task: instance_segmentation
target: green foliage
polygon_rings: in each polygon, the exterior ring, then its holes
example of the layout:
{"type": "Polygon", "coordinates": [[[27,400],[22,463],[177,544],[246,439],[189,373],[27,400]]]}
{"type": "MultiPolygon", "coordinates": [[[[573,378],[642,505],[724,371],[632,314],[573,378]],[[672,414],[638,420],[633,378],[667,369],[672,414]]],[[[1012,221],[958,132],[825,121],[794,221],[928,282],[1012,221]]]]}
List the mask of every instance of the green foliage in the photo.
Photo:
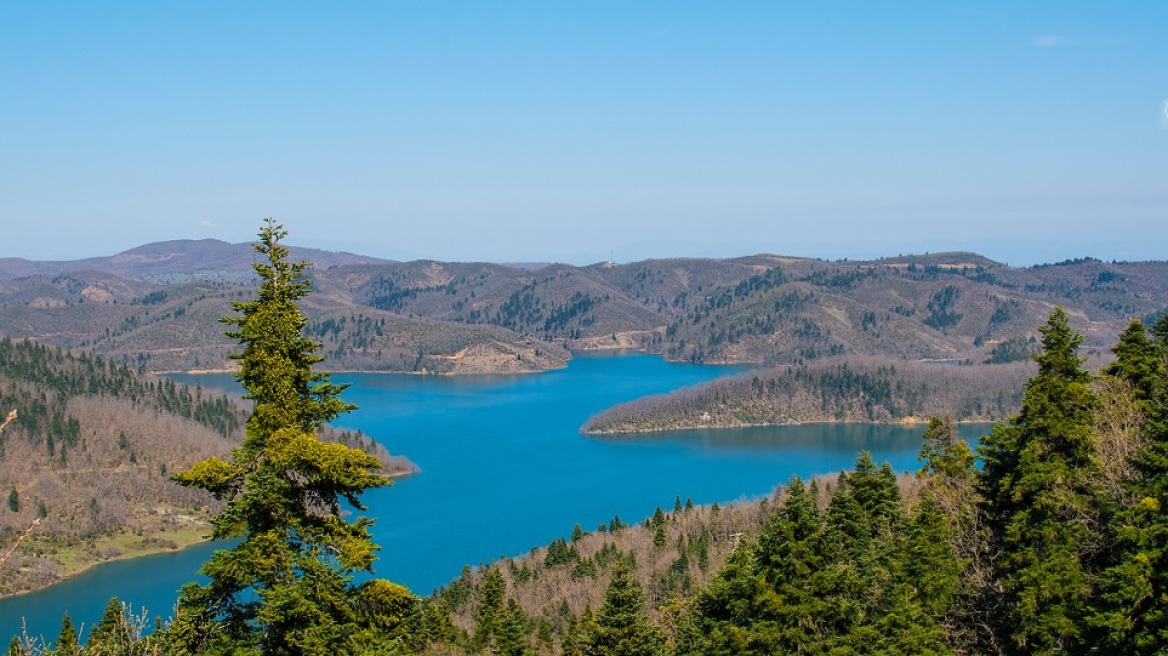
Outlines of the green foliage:
{"type": "Polygon", "coordinates": [[[902,576],[905,583],[917,589],[917,603],[921,612],[937,621],[943,618],[951,606],[961,584],[962,566],[954,550],[950,528],[945,515],[932,495],[927,492],[912,513],[905,535],[902,576]]]}
{"type": "Polygon", "coordinates": [[[24,647],[18,637],[14,636],[13,637],[5,654],[5,656],[28,656],[28,652],[24,647]]]}
{"type": "Polygon", "coordinates": [[[504,619],[503,615],[504,611],[506,588],[506,583],[500,571],[496,568],[489,568],[483,576],[479,589],[479,599],[474,611],[475,629],[471,644],[473,648],[480,649],[488,647],[496,638],[504,619]]]}
{"type": "Polygon", "coordinates": [[[837,488],[827,514],[820,512],[812,495],[797,477],[785,486],[785,499],[765,526],[756,544],[744,543],[733,553],[716,579],[697,597],[693,620],[682,628],[678,652],[684,654],[865,653],[947,653],[942,621],[950,606],[961,574],[949,546],[947,522],[935,506],[923,504],[905,519],[895,481],[888,467],[876,467],[867,454],[861,454],[854,472],[837,488]]]}
{"type": "Polygon", "coordinates": [[[54,653],[57,656],[80,656],[81,652],[81,647],[79,643],[77,631],[74,626],[68,613],[66,613],[63,619],[60,632],[55,646],[54,653]]]}
{"type": "Polygon", "coordinates": [[[1164,352],[1161,345],[1149,339],[1143,323],[1136,318],[1119,336],[1119,341],[1111,350],[1117,357],[1103,372],[1109,375],[1125,379],[1131,383],[1136,392],[1136,398],[1143,404],[1150,403],[1156,393],[1156,386],[1162,382],[1165,376],[1164,352]]]}
{"type": "MultiPolygon", "coordinates": [[[[397,653],[407,650],[411,651],[426,640],[422,602],[405,587],[383,579],[371,579],[357,587],[350,595],[357,625],[361,627],[355,641],[365,653],[373,653],[377,650],[386,653],[397,653]]],[[[444,633],[436,625],[432,634],[438,640],[444,633]]]]}
{"type": "Polygon", "coordinates": [[[1100,602],[1090,622],[1099,632],[1098,641],[1114,653],[1161,654],[1168,650],[1168,515],[1168,416],[1168,369],[1165,365],[1165,356],[1168,352],[1168,318],[1162,316],[1153,324],[1149,341],[1141,322],[1133,321],[1114,348],[1117,358],[1107,372],[1122,377],[1131,383],[1145,416],[1142,446],[1131,459],[1135,471],[1129,481],[1132,502],[1120,509],[1111,524],[1115,539],[1115,549],[1100,580],[1100,602]]]}
{"type": "Polygon", "coordinates": [[[598,628],[594,612],[590,604],[586,604],[579,621],[570,626],[562,641],[562,651],[565,656],[590,656],[594,653],[589,650],[598,628]]]}
{"type": "Polygon", "coordinates": [[[956,426],[952,417],[932,417],[923,437],[923,443],[917,458],[925,463],[917,474],[939,476],[949,480],[966,478],[973,467],[975,457],[971,449],[957,434],[956,426]]]}
{"type": "Polygon", "coordinates": [[[667,537],[663,523],[653,526],[654,534],[653,543],[654,547],[659,548],[659,549],[665,547],[667,541],[667,537]]]}
{"type": "Polygon", "coordinates": [[[955,310],[956,302],[960,295],[960,291],[956,286],[948,285],[933,295],[927,306],[930,312],[930,316],[924,320],[925,324],[938,330],[945,330],[959,323],[963,315],[955,310]]]}
{"type": "Polygon", "coordinates": [[[579,561],[580,557],[579,551],[562,538],[556,538],[549,546],[544,562],[545,567],[550,568],[562,565],[575,563],[579,561]]]}
{"type": "Polygon", "coordinates": [[[101,619],[91,632],[88,643],[90,647],[100,644],[115,644],[125,639],[128,635],[130,628],[125,616],[125,609],[120,601],[115,597],[110,599],[101,619]]]}
{"type": "Polygon", "coordinates": [[[608,524],[608,531],[613,533],[618,532],[623,529],[627,526],[619,517],[619,515],[614,515],[608,524]]]}
{"type": "Polygon", "coordinates": [[[1088,385],[1091,379],[1077,353],[1083,338],[1071,329],[1065,311],[1057,307],[1046,325],[1040,327],[1044,351],[1035,357],[1040,372],[1028,383],[1021,413],[1007,424],[996,427],[980,449],[984,461],[980,485],[994,543],[1000,551],[994,567],[1005,611],[997,618],[1004,643],[1034,653],[1057,653],[1083,649],[1093,566],[1100,543],[1094,532],[1100,520],[1098,470],[1092,430],[1095,399],[1088,385]]]}
{"type": "Polygon", "coordinates": [[[14,485],[11,489],[7,499],[7,504],[10,511],[16,513],[20,511],[20,498],[17,490],[14,485]]]}
{"type": "Polygon", "coordinates": [[[422,600],[421,605],[419,629],[416,638],[417,642],[423,645],[430,644],[454,644],[460,637],[460,633],[451,620],[451,609],[440,601],[432,597],[422,600]]]}
{"type": "Polygon", "coordinates": [[[494,653],[500,656],[529,656],[534,652],[529,637],[528,618],[517,602],[513,599],[508,599],[501,615],[500,621],[496,634],[494,653]]]}
{"type": "Polygon", "coordinates": [[[376,549],[369,535],[370,520],[361,517],[351,523],[341,519],[341,501],[363,510],[357,495],[369,488],[389,484],[385,478],[372,472],[380,465],[372,455],[343,445],[321,443],[315,434],[322,424],[353,408],[338,397],[343,388],[312,368],[322,359],[314,353],[318,345],[300,334],[306,323],[296,303],[309,291],[305,262],[288,263],[288,249],[279,243],[287,232],[269,218],[254,249],[264,260],[253,265],[262,282],[255,298],[232,304],[239,315],[223,320],[237,328],[227,333],[243,345],[243,351],[232,356],[240,365],[237,376],[255,407],[246,424],[246,437],[228,462],[213,457],[173,477],[180,484],[209,491],[226,505],[212,522],[214,539],[243,538],[234,549],[216,551],[202,569],[211,582],[184,586],[168,637],[175,649],[198,653],[257,649],[266,654],[354,654],[354,632],[373,617],[354,608],[361,595],[352,585],[352,572],[371,569],[376,549]]]}
{"type": "Polygon", "coordinates": [[[595,628],[588,637],[584,653],[594,656],[654,656],[662,653],[664,639],[660,632],[649,624],[644,608],[644,598],[640,584],[627,564],[622,561],[614,569],[612,578],[605,592],[604,601],[598,615],[595,628]]]}

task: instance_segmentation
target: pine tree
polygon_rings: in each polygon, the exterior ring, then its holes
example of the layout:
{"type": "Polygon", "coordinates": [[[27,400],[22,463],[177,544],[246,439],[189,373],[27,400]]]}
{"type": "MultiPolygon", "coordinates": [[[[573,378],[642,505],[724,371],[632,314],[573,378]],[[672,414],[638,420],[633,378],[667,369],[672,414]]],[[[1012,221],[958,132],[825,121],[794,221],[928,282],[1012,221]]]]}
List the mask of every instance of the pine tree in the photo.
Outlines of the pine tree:
{"type": "Polygon", "coordinates": [[[1168,505],[1168,366],[1165,361],[1168,350],[1168,314],[1153,323],[1151,340],[1147,340],[1142,326],[1134,320],[1113,350],[1118,357],[1107,371],[1129,381],[1141,402],[1145,417],[1142,446],[1131,459],[1135,474],[1128,483],[1134,503],[1122,509],[1111,523],[1115,536],[1115,554],[1102,578],[1100,600],[1091,622],[1100,632],[1098,639],[1101,646],[1115,653],[1142,654],[1162,654],[1168,652],[1168,515],[1164,512],[1168,505]]]}
{"type": "Polygon", "coordinates": [[[213,457],[174,477],[181,485],[207,490],[226,504],[212,522],[213,539],[243,538],[233,549],[216,551],[202,569],[211,582],[183,586],[175,620],[167,634],[174,651],[200,652],[257,649],[266,654],[352,653],[355,616],[350,603],[353,572],[371,570],[376,550],[368,531],[371,521],[362,517],[351,523],[341,518],[341,501],[360,510],[359,493],[389,482],[372,471],[380,466],[375,457],[344,445],[320,443],[315,432],[324,423],[354,408],[338,397],[344,387],[330,382],[328,374],[314,371],[319,345],[301,335],[306,322],[297,304],[309,291],[305,262],[288,262],[289,250],[279,243],[287,233],[275,220],[267,219],[255,248],[262,260],[253,265],[261,281],[255,298],[232,304],[238,315],[222,320],[236,328],[227,334],[241,343],[243,350],[230,356],[240,364],[236,376],[255,405],[246,425],[245,439],[228,462],[213,457]]]}
{"type": "Polygon", "coordinates": [[[28,651],[26,650],[18,637],[14,635],[4,656],[28,656],[28,651]]]}
{"type": "Polygon", "coordinates": [[[895,473],[887,462],[877,468],[869,452],[865,451],[858,456],[852,473],[848,476],[848,484],[854,497],[863,510],[868,521],[875,527],[884,527],[898,519],[900,514],[899,506],[900,500],[900,492],[895,473]]]}
{"type": "Polygon", "coordinates": [[[654,525],[654,531],[653,546],[659,549],[665,547],[667,540],[667,536],[664,525],[663,523],[654,525]]]}
{"type": "Polygon", "coordinates": [[[110,599],[101,619],[91,632],[88,642],[88,647],[103,646],[113,650],[119,647],[128,647],[131,636],[130,626],[126,619],[123,604],[115,597],[110,599]]]}
{"type": "Polygon", "coordinates": [[[768,593],[765,583],[757,570],[754,545],[743,541],[730,555],[717,576],[695,599],[692,622],[682,625],[677,647],[677,654],[689,656],[744,656],[777,653],[768,645],[759,643],[755,635],[756,624],[765,621],[759,608],[759,595],[768,593]]]}
{"type": "Polygon", "coordinates": [[[582,656],[593,653],[588,651],[597,632],[597,624],[594,612],[590,603],[586,603],[578,622],[570,622],[569,629],[563,637],[561,647],[564,656],[582,656]]]}
{"type": "Polygon", "coordinates": [[[868,452],[861,452],[851,473],[841,473],[838,482],[838,486],[830,502],[827,515],[827,522],[832,543],[830,549],[848,557],[856,557],[866,552],[881,532],[891,530],[899,524],[900,514],[899,504],[900,494],[895,474],[887,463],[878,469],[868,452]]]}
{"type": "Polygon", "coordinates": [[[932,417],[923,437],[924,441],[917,458],[924,463],[917,475],[939,476],[949,480],[963,480],[971,473],[975,459],[973,452],[965,442],[958,436],[955,423],[951,416],[944,417],[932,417]]]}
{"type": "Polygon", "coordinates": [[[945,516],[930,492],[926,492],[916,507],[908,523],[901,559],[903,564],[901,576],[903,585],[916,589],[915,595],[923,613],[936,622],[940,621],[948,611],[960,587],[962,570],[961,563],[954,552],[950,528],[945,516]]]}
{"type": "Polygon", "coordinates": [[[759,570],[769,587],[760,602],[763,621],[758,623],[756,641],[768,651],[797,652],[807,649],[815,640],[815,634],[823,631],[831,620],[832,606],[829,595],[832,591],[825,583],[824,571],[832,562],[833,554],[828,551],[825,521],[814,500],[808,493],[801,479],[794,477],[784,486],[788,497],[778,512],[768,523],[759,539],[757,558],[759,570]]]}
{"type": "Polygon", "coordinates": [[[57,656],[79,656],[81,647],[80,649],[77,632],[68,613],[66,613],[62,622],[61,628],[58,639],[53,652],[57,656]]]}
{"type": "Polygon", "coordinates": [[[528,633],[528,618],[517,602],[513,599],[508,599],[506,606],[501,615],[501,619],[496,634],[496,643],[493,653],[503,656],[529,656],[533,652],[528,633]]]}
{"type": "Polygon", "coordinates": [[[1119,342],[1111,349],[1117,358],[1103,371],[1108,375],[1125,379],[1131,383],[1136,392],[1136,398],[1146,404],[1155,396],[1155,387],[1164,377],[1164,369],[1163,352],[1157,343],[1148,338],[1144,324],[1136,318],[1119,336],[1119,342]]]}
{"type": "MultiPolygon", "coordinates": [[[[949,640],[955,648],[966,653],[979,653],[992,650],[983,642],[990,636],[977,628],[987,625],[986,609],[981,602],[985,594],[988,548],[977,505],[977,474],[974,455],[967,443],[959,438],[952,417],[933,417],[924,435],[924,441],[919,457],[924,463],[916,476],[925,478],[927,484],[908,531],[908,549],[937,549],[949,555],[933,562],[923,554],[909,555],[905,563],[908,570],[916,572],[927,579],[936,576],[944,578],[919,589],[922,596],[935,595],[942,591],[949,600],[946,623],[950,628],[949,640]],[[949,567],[957,568],[957,589],[949,590],[944,584],[949,567]],[[942,527],[932,524],[938,513],[946,525],[942,527]]],[[[922,602],[927,612],[932,612],[928,600],[922,602]]]]}
{"type": "Polygon", "coordinates": [[[479,599],[474,610],[475,629],[471,645],[477,649],[483,649],[490,645],[495,637],[501,624],[505,605],[506,583],[500,571],[496,568],[492,567],[485,572],[481,580],[479,591],[479,599]]]}
{"type": "Polygon", "coordinates": [[[7,502],[10,512],[16,513],[20,511],[20,503],[18,491],[15,487],[12,487],[8,496],[7,502]]]}
{"type": "Polygon", "coordinates": [[[459,632],[452,622],[450,608],[443,602],[431,597],[421,601],[420,626],[418,640],[424,645],[433,643],[442,644],[453,644],[459,637],[459,632]]]}
{"type": "Polygon", "coordinates": [[[641,586],[634,576],[630,567],[622,561],[614,568],[612,578],[605,592],[605,599],[597,617],[596,626],[585,652],[591,656],[656,656],[662,653],[663,637],[658,630],[650,626],[644,608],[644,599],[641,586]]]}
{"type": "Polygon", "coordinates": [[[1035,356],[1039,373],[1027,383],[1021,414],[994,429],[980,447],[984,464],[979,483],[997,551],[996,572],[1006,612],[1001,615],[999,628],[1005,643],[1024,653],[1072,653],[1084,649],[1084,630],[1093,575],[1099,511],[1096,505],[1098,472],[1092,428],[1095,399],[1088,386],[1091,379],[1077,353],[1083,338],[1071,329],[1064,309],[1057,308],[1041,328],[1043,351],[1035,356]]]}

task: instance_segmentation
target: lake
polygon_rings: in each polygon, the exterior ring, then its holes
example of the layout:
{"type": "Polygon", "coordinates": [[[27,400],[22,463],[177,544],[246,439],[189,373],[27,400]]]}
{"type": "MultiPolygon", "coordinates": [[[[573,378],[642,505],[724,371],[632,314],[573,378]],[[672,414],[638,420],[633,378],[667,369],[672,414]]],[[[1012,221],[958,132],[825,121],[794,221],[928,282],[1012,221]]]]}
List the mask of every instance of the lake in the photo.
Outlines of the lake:
{"type": "MultiPolygon", "coordinates": [[[[577,522],[588,531],[617,515],[630,524],[651,515],[657,506],[671,510],[676,496],[702,504],[762,496],[795,474],[806,477],[850,467],[860,450],[871,450],[877,462],[888,461],[899,471],[917,469],[916,457],[924,427],[824,424],[674,432],[615,439],[580,436],[577,429],[592,415],[617,403],[737,373],[738,368],[667,363],[658,357],[638,354],[579,353],[566,369],[531,375],[452,377],[338,373],[333,380],[352,384],[343,397],[361,408],[335,422],[338,427],[364,430],[396,454],[407,455],[422,472],[365,495],[369,515],[377,518],[373,536],[382,548],[375,572],[425,595],[456,577],[464,564],[484,563],[503,556],[516,556],[570,533],[577,522]]],[[[214,546],[200,545],[187,550],[104,565],[46,590],[0,601],[0,640],[20,631],[23,616],[30,634],[55,638],[66,609],[76,623],[93,626],[111,596],[169,618],[180,585],[194,577],[214,546]]],[[[211,388],[238,388],[228,375],[176,375],[174,379],[211,388]]],[[[963,425],[963,436],[972,440],[987,430],[986,426],[963,425]]]]}

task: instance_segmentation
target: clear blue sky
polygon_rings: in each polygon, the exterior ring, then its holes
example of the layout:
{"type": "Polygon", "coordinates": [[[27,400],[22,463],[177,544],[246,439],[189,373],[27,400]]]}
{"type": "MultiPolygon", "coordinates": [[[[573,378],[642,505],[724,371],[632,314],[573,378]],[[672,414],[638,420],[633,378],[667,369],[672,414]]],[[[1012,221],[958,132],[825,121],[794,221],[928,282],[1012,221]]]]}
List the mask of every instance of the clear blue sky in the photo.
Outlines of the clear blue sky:
{"type": "Polygon", "coordinates": [[[469,260],[582,262],[676,255],[726,256],[765,252],[833,258],[961,249],[1020,264],[1090,255],[1107,259],[1168,259],[1168,2],[699,2],[118,2],[3,2],[0,13],[0,256],[59,259],[111,254],[153,240],[212,237],[234,242],[250,240],[264,215],[283,220],[296,243],[389,256],[469,260]]]}

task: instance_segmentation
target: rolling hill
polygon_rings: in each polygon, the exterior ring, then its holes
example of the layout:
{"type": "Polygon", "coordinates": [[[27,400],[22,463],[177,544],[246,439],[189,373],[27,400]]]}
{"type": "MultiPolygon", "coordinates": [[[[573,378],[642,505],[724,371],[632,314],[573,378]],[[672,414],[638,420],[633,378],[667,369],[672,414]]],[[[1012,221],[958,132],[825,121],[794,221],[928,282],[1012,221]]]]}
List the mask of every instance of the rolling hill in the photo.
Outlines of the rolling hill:
{"type": "MultiPolygon", "coordinates": [[[[564,366],[570,349],[626,347],[660,354],[671,360],[716,363],[798,364],[840,356],[1000,363],[1027,359],[1035,329],[1056,305],[1064,306],[1087,341],[1088,354],[1103,354],[1130,318],[1154,315],[1168,309],[1168,262],[1104,262],[1088,258],[1026,268],[1010,267],[971,253],[947,253],[857,261],[828,261],[767,255],[721,260],[695,259],[651,260],[627,264],[516,266],[486,263],[390,262],[355,255],[304,250],[296,254],[314,259],[312,300],[304,308],[313,334],[338,369],[459,374],[538,371],[564,366]]],[[[66,348],[83,348],[133,367],[156,371],[224,369],[231,346],[217,320],[248,293],[250,247],[206,240],[147,245],[116,256],[69,263],[0,263],[0,334],[33,338],[66,348]]]]}
{"type": "MultiPolygon", "coordinates": [[[[180,385],[166,379],[141,375],[108,359],[83,353],[73,354],[32,342],[0,339],[0,415],[15,411],[15,419],[0,433],[0,490],[6,503],[0,510],[0,555],[6,552],[18,535],[37,521],[36,527],[17,555],[0,567],[0,595],[42,587],[97,562],[178,547],[201,539],[209,531],[205,519],[218,507],[210,495],[173,484],[168,476],[212,455],[225,456],[242,438],[246,412],[242,402],[180,385]]],[[[380,458],[387,474],[402,475],[417,470],[407,459],[395,457],[364,435],[325,428],[321,438],[368,450],[380,458]]]]}

